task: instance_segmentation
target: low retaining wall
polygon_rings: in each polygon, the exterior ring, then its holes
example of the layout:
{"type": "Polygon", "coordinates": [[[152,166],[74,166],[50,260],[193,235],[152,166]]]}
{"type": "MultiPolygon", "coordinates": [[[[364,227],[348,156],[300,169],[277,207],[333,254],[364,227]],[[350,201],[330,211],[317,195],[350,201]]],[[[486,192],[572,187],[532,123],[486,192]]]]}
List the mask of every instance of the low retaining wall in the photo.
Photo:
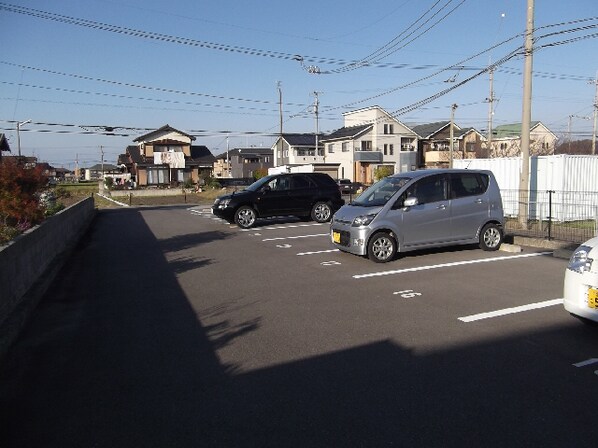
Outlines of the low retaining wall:
{"type": "Polygon", "coordinates": [[[42,224],[27,231],[5,246],[0,247],[0,357],[5,353],[20,331],[32,311],[55,277],[70,251],[77,243],[87,230],[95,214],[94,199],[90,197],[46,219],[42,224]]]}
{"type": "Polygon", "coordinates": [[[185,192],[189,193],[193,190],[186,190],[179,188],[175,188],[171,189],[155,189],[133,190],[110,190],[108,193],[108,190],[104,190],[103,194],[108,194],[114,198],[121,197],[127,197],[131,196],[136,197],[143,197],[166,196],[174,196],[181,195],[185,194],[185,192]]]}

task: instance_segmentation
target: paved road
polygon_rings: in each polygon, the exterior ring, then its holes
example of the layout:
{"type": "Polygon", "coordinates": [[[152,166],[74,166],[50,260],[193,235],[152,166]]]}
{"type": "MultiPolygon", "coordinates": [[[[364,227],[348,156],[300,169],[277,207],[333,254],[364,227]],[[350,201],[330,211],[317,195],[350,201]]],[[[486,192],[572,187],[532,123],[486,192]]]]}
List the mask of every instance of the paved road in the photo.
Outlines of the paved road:
{"type": "Polygon", "coordinates": [[[598,395],[598,380],[591,360],[598,357],[596,329],[578,323],[559,306],[565,261],[529,248],[521,254],[486,253],[471,247],[415,253],[389,264],[379,265],[359,257],[332,251],[327,239],[327,226],[284,220],[245,231],[211,218],[204,207],[160,207],[101,211],[88,234],[41,303],[30,324],[0,367],[0,447],[310,447],[453,446],[518,447],[596,446],[593,418],[598,395]],[[482,319],[484,312],[511,310],[482,319]]]}

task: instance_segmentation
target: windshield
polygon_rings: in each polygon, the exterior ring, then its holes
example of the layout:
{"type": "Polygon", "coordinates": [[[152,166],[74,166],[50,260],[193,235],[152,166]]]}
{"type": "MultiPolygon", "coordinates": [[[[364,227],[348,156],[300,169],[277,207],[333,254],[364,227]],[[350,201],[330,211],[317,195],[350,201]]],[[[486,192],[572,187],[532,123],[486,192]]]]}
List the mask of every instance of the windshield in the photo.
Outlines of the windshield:
{"type": "Polygon", "coordinates": [[[262,178],[253,183],[247,187],[246,186],[246,190],[253,191],[258,191],[261,187],[269,182],[274,176],[266,176],[262,178]]]}
{"type": "Polygon", "coordinates": [[[368,207],[381,206],[385,205],[392,196],[411,180],[410,178],[389,176],[381,180],[374,184],[366,190],[355,200],[351,203],[352,205],[368,207]]]}

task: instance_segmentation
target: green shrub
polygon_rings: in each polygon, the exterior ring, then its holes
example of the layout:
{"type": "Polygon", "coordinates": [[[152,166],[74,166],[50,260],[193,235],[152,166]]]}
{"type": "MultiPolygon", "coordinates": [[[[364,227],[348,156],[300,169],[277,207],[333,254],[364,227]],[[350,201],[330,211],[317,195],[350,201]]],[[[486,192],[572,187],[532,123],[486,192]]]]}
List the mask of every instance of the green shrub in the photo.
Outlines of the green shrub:
{"type": "Polygon", "coordinates": [[[253,171],[253,178],[256,180],[258,180],[268,175],[268,169],[266,168],[259,168],[253,171]]]}
{"type": "Polygon", "coordinates": [[[374,171],[374,177],[376,181],[377,181],[393,174],[394,174],[394,171],[392,167],[385,165],[377,167],[374,171]]]}
{"type": "Polygon", "coordinates": [[[221,184],[220,183],[217,179],[213,178],[212,178],[207,185],[209,186],[207,187],[214,189],[218,189],[222,188],[221,184]]]}

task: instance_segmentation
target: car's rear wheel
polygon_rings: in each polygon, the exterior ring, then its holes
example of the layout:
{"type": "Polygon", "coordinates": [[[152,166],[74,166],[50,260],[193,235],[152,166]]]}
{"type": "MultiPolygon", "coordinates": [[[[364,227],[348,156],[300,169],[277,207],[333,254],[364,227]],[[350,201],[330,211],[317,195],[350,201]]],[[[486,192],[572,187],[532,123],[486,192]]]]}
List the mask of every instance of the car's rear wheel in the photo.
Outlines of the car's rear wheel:
{"type": "Polygon", "coordinates": [[[500,248],[503,240],[503,233],[501,227],[493,223],[489,223],[484,226],[481,231],[479,241],[479,245],[482,250],[489,251],[494,251],[500,248]]]}
{"type": "Polygon", "coordinates": [[[234,218],[235,223],[240,227],[244,229],[251,228],[255,223],[257,217],[255,211],[252,207],[248,206],[240,206],[235,213],[234,218]]]}
{"type": "Polygon", "coordinates": [[[332,215],[332,210],[329,204],[325,202],[317,202],[312,208],[311,214],[311,218],[315,221],[319,223],[323,223],[329,221],[332,215]]]}
{"type": "Polygon", "coordinates": [[[378,232],[369,240],[367,253],[370,260],[380,263],[390,261],[396,256],[397,246],[395,239],[387,232],[378,232]]]}

